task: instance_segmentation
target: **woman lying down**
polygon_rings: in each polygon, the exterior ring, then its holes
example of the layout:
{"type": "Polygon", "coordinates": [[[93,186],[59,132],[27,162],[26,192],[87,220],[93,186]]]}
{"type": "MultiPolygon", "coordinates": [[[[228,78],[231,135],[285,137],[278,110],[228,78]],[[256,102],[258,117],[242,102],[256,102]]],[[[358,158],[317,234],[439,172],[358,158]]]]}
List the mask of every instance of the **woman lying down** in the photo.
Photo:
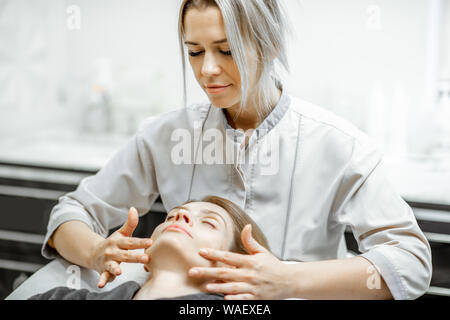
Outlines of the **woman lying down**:
{"type": "Polygon", "coordinates": [[[150,271],[147,281],[141,287],[136,281],[128,281],[107,292],[92,292],[85,289],[78,290],[65,287],[58,287],[41,294],[33,295],[30,300],[140,300],[166,299],[209,300],[223,300],[225,295],[206,292],[206,285],[211,282],[204,279],[197,279],[189,276],[188,271],[193,267],[213,267],[218,266],[234,268],[232,266],[208,260],[199,255],[199,250],[206,247],[221,250],[227,250],[238,253],[247,254],[241,238],[241,234],[248,240],[250,236],[269,251],[266,238],[258,226],[245,212],[232,202],[216,196],[209,196],[199,201],[190,201],[181,206],[173,208],[168,214],[165,221],[156,227],[151,237],[152,245],[144,251],[150,258],[146,268],[150,271]]]}

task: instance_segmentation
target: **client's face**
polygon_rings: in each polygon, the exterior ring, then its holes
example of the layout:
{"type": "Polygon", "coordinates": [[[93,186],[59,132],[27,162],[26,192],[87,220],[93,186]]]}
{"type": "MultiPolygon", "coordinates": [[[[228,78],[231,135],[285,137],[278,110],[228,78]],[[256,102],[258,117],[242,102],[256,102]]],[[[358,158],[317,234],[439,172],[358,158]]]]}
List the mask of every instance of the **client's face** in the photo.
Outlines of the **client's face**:
{"type": "Polygon", "coordinates": [[[172,262],[179,264],[183,263],[189,266],[212,266],[211,262],[205,259],[198,254],[199,249],[207,247],[222,250],[229,250],[232,244],[233,234],[233,223],[227,211],[217,205],[207,202],[192,202],[181,206],[173,208],[168,214],[165,221],[158,226],[154,231],[151,237],[153,241],[152,245],[146,252],[151,256],[150,267],[157,265],[159,261],[166,264],[172,262]]]}

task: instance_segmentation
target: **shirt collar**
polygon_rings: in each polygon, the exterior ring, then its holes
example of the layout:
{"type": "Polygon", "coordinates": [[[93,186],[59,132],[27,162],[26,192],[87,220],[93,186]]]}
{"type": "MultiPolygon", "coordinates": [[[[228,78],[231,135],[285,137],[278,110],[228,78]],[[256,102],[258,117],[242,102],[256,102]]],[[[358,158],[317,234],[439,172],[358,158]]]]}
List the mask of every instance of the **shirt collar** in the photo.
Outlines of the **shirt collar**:
{"type": "MultiPolygon", "coordinates": [[[[281,96],[277,104],[270,113],[256,129],[258,139],[262,138],[266,134],[270,131],[278,124],[285,114],[289,107],[291,100],[288,94],[280,81],[276,81],[276,85],[281,91],[281,96]]],[[[222,123],[224,129],[228,132],[233,134],[233,136],[238,136],[243,135],[242,131],[232,128],[228,123],[223,109],[217,108],[211,105],[211,108],[217,109],[217,115],[222,123]]]]}

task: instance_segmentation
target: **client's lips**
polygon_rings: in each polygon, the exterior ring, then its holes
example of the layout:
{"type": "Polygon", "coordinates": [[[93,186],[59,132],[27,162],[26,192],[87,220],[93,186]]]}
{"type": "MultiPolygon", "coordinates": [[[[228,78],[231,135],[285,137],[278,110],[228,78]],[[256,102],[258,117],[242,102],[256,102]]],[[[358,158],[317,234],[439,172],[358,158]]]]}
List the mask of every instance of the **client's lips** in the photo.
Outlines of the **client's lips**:
{"type": "Polygon", "coordinates": [[[176,230],[174,231],[179,231],[180,233],[180,231],[185,233],[192,238],[192,236],[185,228],[180,225],[176,224],[172,224],[168,226],[163,230],[165,231],[169,229],[176,230]]]}

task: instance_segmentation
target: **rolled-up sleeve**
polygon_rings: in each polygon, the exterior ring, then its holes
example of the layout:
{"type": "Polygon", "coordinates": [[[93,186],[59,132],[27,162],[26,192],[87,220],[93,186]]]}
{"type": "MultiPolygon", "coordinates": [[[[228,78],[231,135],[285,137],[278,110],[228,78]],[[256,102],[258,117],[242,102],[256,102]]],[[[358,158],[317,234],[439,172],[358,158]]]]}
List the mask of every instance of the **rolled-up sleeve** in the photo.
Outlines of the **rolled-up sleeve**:
{"type": "Polygon", "coordinates": [[[133,205],[141,216],[147,213],[159,195],[155,175],[152,155],[144,139],[144,134],[150,134],[144,130],[150,126],[150,118],[141,124],[137,132],[111,159],[105,166],[94,175],[82,180],[75,191],[66,194],[59,198],[57,205],[51,211],[44,242],[41,252],[44,257],[51,259],[58,255],[57,251],[48,245],[48,241],[52,234],[62,223],[72,220],[78,220],[84,222],[95,232],[105,237],[108,235],[109,230],[122,224],[126,221],[129,208],[133,205]]]}
{"type": "Polygon", "coordinates": [[[350,226],[362,256],[371,262],[382,276],[395,299],[415,299],[424,294],[429,287],[432,273],[431,250],[429,243],[418,225],[412,210],[397,192],[389,180],[383,163],[382,156],[375,146],[369,142],[362,142],[355,140],[351,159],[346,170],[341,183],[339,192],[342,198],[341,206],[334,214],[334,218],[338,223],[350,226]]]}

